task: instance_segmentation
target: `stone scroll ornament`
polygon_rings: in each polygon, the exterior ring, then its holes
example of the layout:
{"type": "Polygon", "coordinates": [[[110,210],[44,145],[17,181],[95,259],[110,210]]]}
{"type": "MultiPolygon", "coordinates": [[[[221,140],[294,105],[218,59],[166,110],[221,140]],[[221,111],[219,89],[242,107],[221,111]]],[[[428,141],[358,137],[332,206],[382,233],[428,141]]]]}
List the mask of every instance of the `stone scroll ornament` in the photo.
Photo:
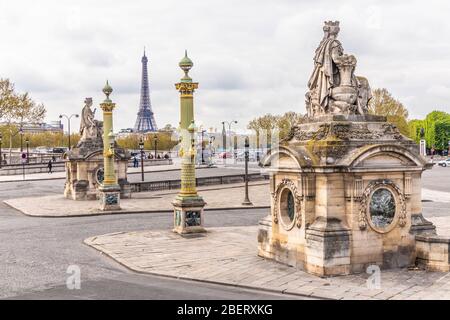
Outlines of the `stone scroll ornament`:
{"type": "Polygon", "coordinates": [[[330,114],[366,114],[368,111],[368,103],[372,96],[368,80],[363,77],[357,77],[354,73],[357,61],[354,56],[345,53],[342,45],[337,37],[340,30],[339,21],[326,21],[323,28],[324,36],[315,52],[314,63],[314,68],[307,85],[309,90],[306,94],[306,107],[308,117],[312,117],[330,114]]]}
{"type": "Polygon", "coordinates": [[[294,197],[296,210],[295,213],[296,227],[300,228],[302,224],[301,205],[301,197],[296,186],[294,182],[288,179],[283,179],[277,186],[275,192],[272,193],[273,200],[274,204],[273,219],[274,223],[278,224],[279,221],[278,216],[278,207],[280,199],[281,190],[287,187],[292,193],[294,197]]]}
{"type": "Polygon", "coordinates": [[[399,204],[398,221],[398,225],[403,228],[406,224],[406,203],[404,195],[400,189],[395,183],[390,180],[377,180],[369,183],[362,196],[360,204],[360,209],[358,219],[359,227],[361,231],[367,229],[368,222],[367,221],[367,212],[370,201],[371,195],[373,191],[381,187],[389,187],[393,189],[396,193],[398,197],[399,204]]]}

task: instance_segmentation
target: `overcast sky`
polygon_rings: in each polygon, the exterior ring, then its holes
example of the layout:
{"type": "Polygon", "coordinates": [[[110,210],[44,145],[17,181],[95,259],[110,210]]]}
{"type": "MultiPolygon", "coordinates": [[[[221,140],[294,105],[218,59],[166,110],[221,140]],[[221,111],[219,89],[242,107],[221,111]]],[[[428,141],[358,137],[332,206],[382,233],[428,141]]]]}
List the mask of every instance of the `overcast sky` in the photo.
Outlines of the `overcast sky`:
{"type": "Polygon", "coordinates": [[[93,97],[95,106],[104,98],[101,90],[107,78],[114,89],[112,98],[118,105],[115,114],[115,129],[133,127],[139,102],[142,50],[146,46],[149,59],[149,74],[152,106],[158,126],[163,127],[166,123],[177,124],[179,120],[179,96],[173,85],[183,76],[178,64],[186,48],[195,65],[190,74],[192,78],[200,83],[195,98],[196,122],[207,127],[219,127],[222,120],[238,120],[242,130],[253,117],[267,113],[279,114],[289,111],[305,112],[304,103],[306,84],[313,66],[313,54],[323,34],[322,27],[324,20],[340,20],[341,26],[340,39],[346,52],[355,55],[358,61],[356,74],[368,77],[372,88],[385,87],[409,109],[411,118],[422,117],[433,109],[450,110],[450,3],[446,1],[366,1],[233,0],[147,1],[104,1],[0,0],[0,28],[1,32],[0,63],[0,77],[12,79],[19,91],[29,91],[34,99],[45,104],[48,110],[47,121],[57,120],[60,113],[80,113],[85,97],[93,97]]]}

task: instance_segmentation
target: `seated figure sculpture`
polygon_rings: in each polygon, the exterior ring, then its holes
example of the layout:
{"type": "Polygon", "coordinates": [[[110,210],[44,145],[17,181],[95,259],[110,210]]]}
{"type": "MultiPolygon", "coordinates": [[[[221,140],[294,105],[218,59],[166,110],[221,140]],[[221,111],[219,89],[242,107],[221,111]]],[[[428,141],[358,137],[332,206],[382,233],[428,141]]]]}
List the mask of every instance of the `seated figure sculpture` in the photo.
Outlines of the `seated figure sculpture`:
{"type": "MultiPolygon", "coordinates": [[[[95,110],[91,109],[93,103],[92,98],[89,97],[84,99],[84,106],[81,113],[80,130],[80,139],[75,147],[68,151],[64,156],[66,163],[66,180],[64,193],[65,197],[75,200],[95,200],[98,196],[97,190],[103,181],[104,176],[103,163],[103,121],[95,120],[95,110]]],[[[129,196],[130,188],[127,179],[127,168],[130,155],[128,151],[117,146],[115,148],[115,165],[118,177],[118,183],[121,187],[121,197],[125,198],[129,196]]]]}
{"type": "Polygon", "coordinates": [[[80,125],[80,131],[81,140],[102,138],[103,131],[102,129],[102,125],[99,121],[95,120],[95,108],[93,112],[91,108],[93,103],[90,97],[84,100],[85,105],[82,110],[80,125]]]}
{"type": "Polygon", "coordinates": [[[355,76],[354,71],[357,60],[353,55],[345,54],[341,42],[337,40],[337,36],[340,30],[338,21],[327,21],[323,28],[324,32],[324,36],[315,52],[314,63],[314,69],[308,82],[308,86],[309,90],[306,95],[306,107],[308,116],[311,117],[327,114],[366,114],[368,103],[371,97],[371,91],[367,79],[355,76]]]}
{"type": "Polygon", "coordinates": [[[353,75],[357,59],[352,55],[345,54],[341,44],[336,38],[339,31],[339,22],[328,21],[324,27],[325,35],[315,53],[313,72],[308,82],[309,90],[306,96],[307,118],[291,128],[290,134],[277,146],[269,150],[261,163],[270,175],[271,209],[267,216],[260,221],[258,235],[258,254],[262,257],[293,266],[319,276],[329,276],[363,272],[375,265],[385,269],[418,266],[431,270],[448,272],[450,268],[450,238],[437,235],[435,226],[422,215],[421,179],[423,171],[431,168],[433,164],[420,155],[419,147],[414,141],[403,135],[395,125],[388,122],[386,117],[369,113],[368,106],[371,96],[368,79],[353,75]]]}

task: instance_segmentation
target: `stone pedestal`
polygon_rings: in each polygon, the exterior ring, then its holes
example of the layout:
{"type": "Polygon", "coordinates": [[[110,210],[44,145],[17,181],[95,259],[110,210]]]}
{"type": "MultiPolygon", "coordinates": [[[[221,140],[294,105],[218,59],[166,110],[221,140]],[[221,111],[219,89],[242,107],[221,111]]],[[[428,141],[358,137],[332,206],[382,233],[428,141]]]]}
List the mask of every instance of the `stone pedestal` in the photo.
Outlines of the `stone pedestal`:
{"type": "MultiPolygon", "coordinates": [[[[443,240],[430,245],[436,234],[434,225],[422,217],[421,190],[421,173],[432,166],[419,152],[419,146],[399,133],[398,129],[383,117],[370,115],[327,115],[315,118],[294,128],[284,143],[277,150],[271,150],[262,163],[271,174],[271,214],[261,222],[258,238],[260,256],[281,262],[320,276],[325,276],[364,272],[369,265],[377,265],[383,268],[407,267],[416,263],[416,257],[420,257],[422,264],[426,264],[428,259],[427,248],[442,246],[443,240]],[[417,246],[419,238],[421,245],[417,246]]],[[[446,264],[429,262],[434,268],[446,264]]],[[[437,259],[444,261],[447,256],[437,259]]]]}
{"type": "MultiPolygon", "coordinates": [[[[81,140],[76,147],[66,153],[64,157],[66,170],[66,180],[64,190],[64,196],[69,199],[76,200],[94,200],[98,199],[98,190],[104,178],[103,142],[101,137],[81,140]]],[[[131,193],[131,189],[127,177],[128,162],[130,158],[129,152],[120,148],[115,148],[114,164],[122,198],[128,198],[131,193]]]]}
{"type": "Polygon", "coordinates": [[[203,209],[206,204],[203,199],[199,196],[193,197],[182,197],[178,196],[172,203],[174,207],[174,227],[173,231],[180,234],[197,233],[201,233],[206,232],[203,226],[203,209]]]}
{"type": "Polygon", "coordinates": [[[99,188],[98,192],[100,201],[100,210],[105,211],[121,210],[120,203],[120,194],[121,190],[119,185],[105,186],[101,185],[99,188]]]}

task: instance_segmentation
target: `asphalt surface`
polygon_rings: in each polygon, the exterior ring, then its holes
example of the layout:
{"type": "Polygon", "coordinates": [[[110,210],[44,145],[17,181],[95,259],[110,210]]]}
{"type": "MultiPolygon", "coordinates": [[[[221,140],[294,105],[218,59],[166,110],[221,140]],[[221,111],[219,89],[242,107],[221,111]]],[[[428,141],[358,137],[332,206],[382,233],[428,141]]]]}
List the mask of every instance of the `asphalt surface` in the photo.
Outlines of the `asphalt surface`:
{"type": "MultiPolygon", "coordinates": [[[[260,292],[231,287],[133,273],[91,248],[82,243],[83,239],[96,235],[114,232],[150,229],[170,229],[172,225],[172,216],[168,213],[160,213],[55,219],[27,217],[0,202],[0,298],[31,299],[204,299],[274,299],[299,298],[279,294],[260,292]],[[69,266],[76,266],[81,271],[81,290],[67,290],[66,281],[71,274],[67,273],[69,266]]],[[[24,197],[48,194],[60,194],[64,181],[31,181],[0,184],[0,201],[14,197],[24,197]]],[[[205,226],[235,226],[254,225],[267,214],[267,210],[209,211],[205,216],[205,226]]]]}
{"type": "MultiPolygon", "coordinates": [[[[271,299],[302,298],[224,286],[145,275],[135,274],[82,243],[83,239],[96,235],[114,232],[155,229],[170,229],[172,224],[171,214],[165,213],[85,217],[56,219],[27,217],[0,203],[0,298],[37,299],[219,299],[271,299]],[[81,272],[81,290],[69,290],[66,286],[66,279],[71,275],[67,273],[68,266],[78,266],[81,272]]],[[[37,181],[4,183],[0,184],[0,201],[10,198],[55,194],[61,194],[64,181],[37,181]]],[[[254,225],[267,214],[267,210],[253,210],[211,211],[205,215],[205,223],[207,227],[222,226],[237,226],[254,225]]],[[[429,189],[450,192],[450,168],[435,168],[424,173],[423,186],[429,189]]],[[[449,203],[423,202],[424,216],[450,216],[449,203]]],[[[167,179],[168,173],[154,173],[153,179],[167,179]]]]}

